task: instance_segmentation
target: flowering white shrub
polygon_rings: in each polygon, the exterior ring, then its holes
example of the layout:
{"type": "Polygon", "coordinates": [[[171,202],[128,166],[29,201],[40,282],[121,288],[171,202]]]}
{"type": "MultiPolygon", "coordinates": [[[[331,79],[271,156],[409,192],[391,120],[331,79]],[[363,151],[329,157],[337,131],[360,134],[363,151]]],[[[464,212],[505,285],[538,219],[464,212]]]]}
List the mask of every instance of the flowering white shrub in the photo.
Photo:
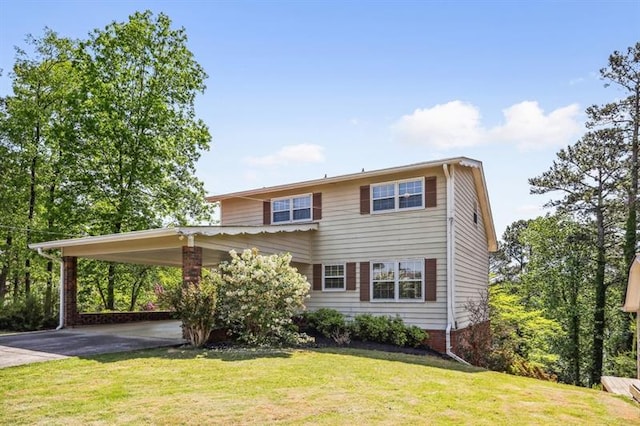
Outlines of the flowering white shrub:
{"type": "Polygon", "coordinates": [[[241,341],[252,345],[273,344],[287,344],[297,342],[301,337],[292,321],[292,317],[304,310],[304,300],[308,295],[310,285],[304,276],[298,273],[297,269],[289,265],[292,257],[289,253],[267,256],[262,256],[256,248],[244,250],[240,255],[231,250],[231,261],[221,263],[213,275],[219,289],[218,300],[218,312],[220,321],[241,341]]]}

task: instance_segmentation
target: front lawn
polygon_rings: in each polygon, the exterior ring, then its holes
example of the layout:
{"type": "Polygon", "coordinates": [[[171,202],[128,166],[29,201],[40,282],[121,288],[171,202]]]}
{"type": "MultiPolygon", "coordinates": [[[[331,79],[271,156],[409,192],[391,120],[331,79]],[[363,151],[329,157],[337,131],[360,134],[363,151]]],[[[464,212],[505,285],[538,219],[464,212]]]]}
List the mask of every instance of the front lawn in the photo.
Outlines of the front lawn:
{"type": "Polygon", "coordinates": [[[240,350],[220,351],[163,349],[61,360],[0,370],[0,424],[273,424],[471,424],[478,425],[513,424],[640,424],[640,410],[632,403],[603,392],[523,378],[467,367],[434,357],[396,354],[356,349],[327,348],[318,350],[266,351],[240,350]]]}

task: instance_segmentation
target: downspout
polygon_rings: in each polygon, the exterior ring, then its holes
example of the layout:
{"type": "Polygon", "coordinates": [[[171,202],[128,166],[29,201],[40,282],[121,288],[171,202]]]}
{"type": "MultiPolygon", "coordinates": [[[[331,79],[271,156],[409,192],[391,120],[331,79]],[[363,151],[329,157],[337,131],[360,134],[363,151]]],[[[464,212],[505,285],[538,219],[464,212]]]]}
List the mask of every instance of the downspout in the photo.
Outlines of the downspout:
{"type": "Polygon", "coordinates": [[[59,324],[56,328],[56,330],[61,330],[64,326],[64,283],[63,279],[64,269],[64,265],[62,259],[48,254],[43,251],[42,248],[38,248],[37,251],[39,255],[52,261],[59,262],[60,266],[59,289],[59,298],[60,302],[59,311],[59,324]]]}
{"type": "Polygon", "coordinates": [[[469,365],[465,360],[453,353],[451,342],[451,330],[455,321],[455,314],[454,305],[455,301],[454,288],[454,269],[453,265],[454,255],[454,186],[453,165],[450,173],[448,164],[443,164],[443,168],[446,180],[447,200],[446,224],[447,240],[447,249],[446,253],[447,263],[447,309],[446,344],[446,354],[453,359],[461,363],[469,365]]]}

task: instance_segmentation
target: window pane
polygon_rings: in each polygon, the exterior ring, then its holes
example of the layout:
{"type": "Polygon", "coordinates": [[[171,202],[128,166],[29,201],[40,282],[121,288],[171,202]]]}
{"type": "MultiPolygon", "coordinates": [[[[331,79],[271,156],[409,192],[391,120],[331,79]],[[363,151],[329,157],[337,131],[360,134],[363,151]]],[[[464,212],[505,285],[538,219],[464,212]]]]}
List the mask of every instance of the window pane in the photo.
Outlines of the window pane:
{"type": "Polygon", "coordinates": [[[284,200],[279,200],[273,201],[273,211],[278,211],[289,210],[290,201],[291,200],[288,199],[284,200]]]}
{"type": "Polygon", "coordinates": [[[393,198],[387,198],[389,199],[384,199],[374,200],[373,203],[373,210],[376,211],[392,209],[396,208],[395,207],[395,199],[393,198]]]}
{"type": "Polygon", "coordinates": [[[280,222],[289,221],[290,216],[290,212],[288,210],[284,211],[277,211],[273,213],[273,222],[280,222]]]}
{"type": "Polygon", "coordinates": [[[395,185],[393,184],[387,184],[385,185],[381,185],[373,186],[373,199],[392,197],[394,197],[395,193],[395,185]]]}
{"type": "Polygon", "coordinates": [[[418,180],[419,181],[402,182],[398,184],[399,188],[399,196],[402,196],[406,194],[410,195],[417,194],[422,194],[422,181],[418,180]]]}
{"type": "Polygon", "coordinates": [[[306,208],[308,209],[294,210],[293,213],[293,220],[297,220],[310,219],[311,217],[311,212],[310,208],[306,208]]]}
{"type": "Polygon", "coordinates": [[[399,280],[422,280],[422,262],[418,261],[411,261],[409,262],[399,262],[399,280]]]}
{"type": "Polygon", "coordinates": [[[399,284],[399,299],[422,299],[422,285],[421,281],[401,281],[399,284]]]}
{"type": "Polygon", "coordinates": [[[307,196],[303,197],[293,198],[293,208],[296,209],[305,208],[309,208],[311,205],[311,198],[310,196],[307,196]]]}
{"type": "Polygon", "coordinates": [[[373,263],[373,280],[375,281],[390,280],[394,280],[395,271],[394,264],[395,263],[389,262],[379,263],[373,263]]]}
{"type": "Polygon", "coordinates": [[[344,266],[342,265],[326,265],[325,268],[325,276],[328,277],[336,277],[336,276],[340,277],[344,276],[344,266]]]}
{"type": "Polygon", "coordinates": [[[400,196],[399,201],[399,208],[421,207],[422,205],[422,195],[420,194],[418,195],[410,195],[400,196]]]}
{"type": "Polygon", "coordinates": [[[422,181],[418,180],[418,181],[405,182],[399,183],[399,208],[422,207],[422,181]]]}
{"type": "Polygon", "coordinates": [[[343,289],[344,287],[344,278],[326,278],[325,276],[325,288],[328,289],[343,289]]]}
{"type": "Polygon", "coordinates": [[[381,282],[373,282],[373,299],[395,299],[394,290],[394,281],[383,281],[381,282]]]}

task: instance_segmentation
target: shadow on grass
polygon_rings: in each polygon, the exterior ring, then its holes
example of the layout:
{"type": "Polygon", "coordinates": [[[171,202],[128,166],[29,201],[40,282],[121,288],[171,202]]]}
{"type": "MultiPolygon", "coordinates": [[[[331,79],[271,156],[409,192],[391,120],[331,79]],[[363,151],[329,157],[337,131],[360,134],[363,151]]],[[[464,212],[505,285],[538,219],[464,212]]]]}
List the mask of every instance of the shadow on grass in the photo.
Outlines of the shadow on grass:
{"type": "Polygon", "coordinates": [[[237,347],[206,349],[198,349],[185,346],[177,347],[149,349],[130,352],[122,352],[80,357],[102,363],[120,362],[132,359],[154,359],[177,360],[205,359],[218,360],[226,362],[235,362],[255,359],[276,358],[291,358],[296,351],[304,351],[347,356],[352,356],[394,362],[398,362],[469,373],[476,373],[488,371],[481,368],[466,365],[438,356],[427,354],[409,354],[400,352],[348,347],[292,348],[255,348],[237,347]]]}
{"type": "Polygon", "coordinates": [[[266,348],[242,348],[216,349],[200,349],[187,346],[177,347],[148,349],[137,351],[112,353],[97,355],[79,357],[82,359],[86,359],[104,363],[119,362],[131,359],[172,359],[179,360],[202,359],[220,360],[226,362],[232,362],[263,358],[290,358],[295,349],[266,348]]]}
{"type": "Polygon", "coordinates": [[[488,370],[481,368],[463,364],[440,356],[436,356],[429,354],[412,354],[394,351],[392,352],[359,348],[343,347],[324,347],[320,348],[307,349],[314,352],[362,357],[371,359],[405,363],[443,369],[471,373],[476,373],[485,372],[488,370]]]}

